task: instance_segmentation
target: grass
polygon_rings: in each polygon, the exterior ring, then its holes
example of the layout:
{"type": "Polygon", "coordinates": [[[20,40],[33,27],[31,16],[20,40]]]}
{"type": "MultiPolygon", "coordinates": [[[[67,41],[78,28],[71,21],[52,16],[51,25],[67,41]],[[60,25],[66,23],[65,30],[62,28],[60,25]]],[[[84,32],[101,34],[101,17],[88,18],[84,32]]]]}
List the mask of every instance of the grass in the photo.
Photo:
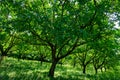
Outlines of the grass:
{"type": "MultiPolygon", "coordinates": [[[[88,69],[87,72],[90,74],[82,74],[82,72],[80,68],[81,67],[76,67],[74,68],[71,66],[67,64],[63,65],[62,66],[58,64],[55,71],[55,78],[53,79],[54,78],[50,78],[46,75],[48,75],[48,72],[50,67],[50,63],[43,63],[43,65],[39,64],[41,63],[37,61],[26,60],[22,60],[18,61],[17,59],[13,58],[6,58],[2,63],[2,65],[0,67],[0,80],[120,80],[120,74],[119,76],[120,72],[119,69],[106,72],[103,73],[99,72],[99,74],[95,75],[94,76],[94,71],[92,69],[88,69]]],[[[117,68],[120,68],[120,67],[119,67],[117,68]]]]}

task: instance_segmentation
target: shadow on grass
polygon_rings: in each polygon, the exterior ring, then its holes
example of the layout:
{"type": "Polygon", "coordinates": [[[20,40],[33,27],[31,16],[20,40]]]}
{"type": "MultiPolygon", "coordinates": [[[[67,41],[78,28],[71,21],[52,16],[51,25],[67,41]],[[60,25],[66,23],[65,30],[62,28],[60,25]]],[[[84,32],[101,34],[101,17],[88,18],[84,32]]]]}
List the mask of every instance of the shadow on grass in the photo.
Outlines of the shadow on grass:
{"type": "Polygon", "coordinates": [[[19,73],[16,72],[16,73],[13,71],[14,72],[11,71],[8,75],[8,73],[1,75],[0,76],[0,80],[120,80],[119,72],[118,74],[112,73],[106,73],[95,75],[86,74],[85,76],[84,74],[78,75],[79,74],[75,75],[65,75],[57,76],[54,78],[52,78],[48,77],[48,72],[33,72],[28,74],[23,72],[24,73],[20,72],[22,73],[17,72],[19,73]],[[11,74],[14,73],[15,73],[15,74],[11,74]]]}
{"type": "Polygon", "coordinates": [[[45,64],[41,66],[38,62],[29,61],[25,61],[23,60],[19,61],[19,62],[15,60],[11,61],[8,60],[8,62],[6,62],[3,64],[4,65],[0,67],[0,80],[120,80],[120,75],[119,77],[120,72],[119,72],[116,70],[115,72],[111,71],[113,72],[102,73],[97,75],[83,74],[76,69],[72,70],[74,69],[71,67],[66,67],[62,66],[62,67],[58,65],[56,69],[55,78],[52,78],[48,77],[48,72],[50,65],[51,64],[45,64]]]}
{"type": "MultiPolygon", "coordinates": [[[[73,75],[69,75],[68,77],[68,75],[64,76],[66,75],[62,76],[57,76],[54,78],[52,78],[48,77],[48,72],[43,72],[35,73],[37,72],[33,72],[29,74],[21,73],[15,73],[14,75],[10,75],[10,72],[8,75],[7,73],[2,75],[0,75],[0,80],[83,80],[84,78],[83,77],[85,76],[81,75],[82,76],[75,75],[77,76],[73,75]]],[[[11,73],[13,73],[12,71],[11,73]]]]}

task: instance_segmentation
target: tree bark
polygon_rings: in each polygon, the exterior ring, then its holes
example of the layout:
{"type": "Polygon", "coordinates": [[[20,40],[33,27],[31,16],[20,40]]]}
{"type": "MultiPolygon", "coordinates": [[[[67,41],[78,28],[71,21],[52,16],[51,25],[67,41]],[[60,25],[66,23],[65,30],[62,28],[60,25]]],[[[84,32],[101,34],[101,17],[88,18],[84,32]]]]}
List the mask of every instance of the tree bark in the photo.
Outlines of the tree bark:
{"type": "Polygon", "coordinates": [[[52,64],[50,68],[48,76],[50,77],[54,77],[55,68],[58,62],[58,60],[54,60],[52,63],[52,64]]]}
{"type": "Polygon", "coordinates": [[[101,72],[103,72],[103,67],[99,68],[101,69],[101,72]]]}
{"type": "Polygon", "coordinates": [[[2,56],[1,54],[0,59],[0,66],[1,64],[1,63],[3,60],[5,56],[2,56]]]}
{"type": "Polygon", "coordinates": [[[84,65],[83,68],[83,74],[86,74],[86,65],[84,65]]]}
{"type": "Polygon", "coordinates": [[[98,73],[98,69],[96,67],[95,69],[95,74],[97,74],[98,73]]]}
{"type": "Polygon", "coordinates": [[[75,60],[73,63],[73,68],[75,68],[76,64],[75,60]]]}

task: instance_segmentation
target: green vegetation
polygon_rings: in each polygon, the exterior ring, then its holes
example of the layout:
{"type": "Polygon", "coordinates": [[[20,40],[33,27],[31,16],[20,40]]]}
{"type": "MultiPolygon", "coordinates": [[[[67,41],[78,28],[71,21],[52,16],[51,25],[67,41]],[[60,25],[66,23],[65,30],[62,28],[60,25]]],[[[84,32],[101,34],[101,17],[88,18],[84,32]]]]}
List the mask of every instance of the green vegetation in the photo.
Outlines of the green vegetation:
{"type": "Polygon", "coordinates": [[[100,72],[96,75],[95,76],[94,71],[91,67],[87,68],[87,74],[83,74],[81,70],[81,67],[79,66],[74,67],[69,64],[65,64],[61,66],[62,65],[57,65],[55,74],[55,78],[49,78],[47,75],[47,73],[49,69],[50,65],[49,63],[44,63],[42,66],[39,61],[23,60],[18,61],[17,59],[13,58],[7,58],[1,63],[3,64],[0,68],[0,79],[3,80],[69,80],[67,79],[72,80],[108,80],[106,79],[111,80],[119,80],[120,78],[119,73],[120,75],[120,70],[112,70],[112,69],[107,72],[100,72]]]}
{"type": "Polygon", "coordinates": [[[120,1],[118,0],[62,0],[0,0],[0,64],[1,70],[5,70],[10,69],[6,72],[0,73],[4,77],[6,74],[6,78],[11,76],[15,77],[22,78],[26,79],[28,77],[32,77],[34,73],[39,78],[49,78],[53,79],[55,78],[59,79],[59,77],[65,79],[63,78],[78,79],[74,76],[80,74],[79,79],[90,78],[88,79],[95,78],[99,80],[98,78],[106,78],[110,77],[110,79],[116,78],[116,77],[119,72],[120,60],[120,30],[119,26],[120,20],[120,6],[119,8],[120,1]],[[5,61],[5,57],[12,57],[17,59],[12,61],[10,60],[5,61]],[[33,66],[30,65],[35,63],[31,61],[38,61],[40,66],[33,66]],[[37,70],[41,69],[40,74],[38,74],[39,71],[35,72],[34,70],[31,70],[33,67],[37,70]],[[26,72],[29,67],[31,72],[26,72]],[[9,67],[5,66],[9,61],[9,67]],[[18,73],[17,72],[18,69],[23,70],[18,73]],[[10,70],[12,71],[13,68],[13,73],[9,74],[10,70]],[[17,75],[12,76],[16,71],[17,75]],[[45,72],[41,72],[42,70],[46,70],[45,72]],[[103,73],[99,73],[101,69],[103,73]],[[25,75],[30,74],[27,76],[23,76],[25,75]],[[118,23],[116,28],[116,23],[118,23]],[[26,59],[28,61],[26,64],[26,59]],[[112,76],[109,75],[116,75],[112,76]],[[12,63],[15,62],[15,64],[12,63]]]}

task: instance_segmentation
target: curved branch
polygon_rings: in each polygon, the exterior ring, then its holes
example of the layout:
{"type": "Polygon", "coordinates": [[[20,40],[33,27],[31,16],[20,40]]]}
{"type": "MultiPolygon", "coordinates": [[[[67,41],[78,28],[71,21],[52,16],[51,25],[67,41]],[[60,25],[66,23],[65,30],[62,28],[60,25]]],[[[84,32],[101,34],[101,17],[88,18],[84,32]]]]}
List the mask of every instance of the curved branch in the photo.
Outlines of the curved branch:
{"type": "Polygon", "coordinates": [[[86,27],[94,25],[93,24],[93,20],[95,19],[97,11],[97,4],[96,0],[92,0],[94,1],[95,10],[94,13],[87,23],[84,25],[80,26],[81,29],[85,29],[86,27]]]}

